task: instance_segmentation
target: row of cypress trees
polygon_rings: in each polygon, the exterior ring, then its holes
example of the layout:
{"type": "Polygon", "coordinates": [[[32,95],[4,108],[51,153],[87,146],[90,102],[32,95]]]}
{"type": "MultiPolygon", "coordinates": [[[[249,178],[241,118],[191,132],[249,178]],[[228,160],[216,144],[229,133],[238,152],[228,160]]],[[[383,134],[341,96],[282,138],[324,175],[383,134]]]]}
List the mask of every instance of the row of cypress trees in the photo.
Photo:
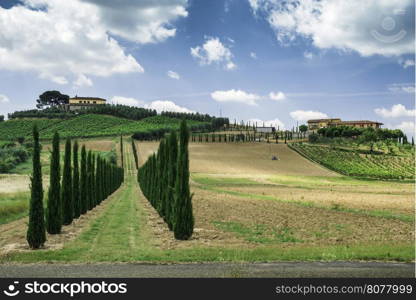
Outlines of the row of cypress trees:
{"type": "Polygon", "coordinates": [[[132,137],[131,141],[132,145],[132,149],[135,162],[135,166],[137,170],[139,169],[139,165],[137,151],[134,139],[132,137]]]}
{"type": "Polygon", "coordinates": [[[61,183],[60,148],[60,142],[59,135],[56,131],[53,138],[50,168],[50,183],[46,211],[45,215],[43,205],[43,196],[42,177],[40,159],[40,149],[38,129],[35,124],[33,131],[34,140],[33,163],[33,171],[31,179],[31,197],[29,215],[29,224],[27,234],[27,240],[31,248],[35,249],[41,247],[46,240],[45,230],[50,234],[60,234],[63,225],[70,225],[72,221],[93,208],[119,187],[124,179],[123,169],[115,165],[98,155],[94,155],[91,151],[87,152],[84,144],[81,150],[81,165],[79,165],[78,142],[74,143],[72,149],[70,139],[66,139],[62,179],[61,183]]]}
{"type": "Polygon", "coordinates": [[[168,137],[161,140],[157,154],[154,153],[138,171],[138,180],[142,191],[144,195],[158,212],[167,224],[170,230],[173,230],[175,238],[181,240],[187,240],[192,236],[194,224],[194,220],[192,208],[192,198],[189,187],[189,156],[188,151],[189,135],[189,131],[185,120],[183,120],[180,127],[179,144],[178,143],[176,132],[172,131],[168,137]]]}

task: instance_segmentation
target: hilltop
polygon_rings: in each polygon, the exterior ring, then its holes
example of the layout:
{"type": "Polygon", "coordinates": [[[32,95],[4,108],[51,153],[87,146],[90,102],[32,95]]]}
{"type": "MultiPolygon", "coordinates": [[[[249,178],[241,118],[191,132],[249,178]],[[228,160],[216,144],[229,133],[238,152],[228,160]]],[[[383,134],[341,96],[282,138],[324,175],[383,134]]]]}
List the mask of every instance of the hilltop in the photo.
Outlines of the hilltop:
{"type": "MultiPolygon", "coordinates": [[[[27,118],[16,119],[0,122],[0,140],[6,141],[19,139],[19,137],[30,138],[34,123],[38,125],[41,139],[51,139],[55,131],[59,131],[61,137],[91,137],[112,136],[122,134],[129,134],[140,133],[163,129],[166,130],[179,128],[180,119],[157,115],[141,119],[137,121],[114,116],[98,114],[84,114],[68,119],[27,118]]],[[[210,122],[204,122],[188,120],[189,126],[195,128],[199,127],[210,126],[210,122]]]]}

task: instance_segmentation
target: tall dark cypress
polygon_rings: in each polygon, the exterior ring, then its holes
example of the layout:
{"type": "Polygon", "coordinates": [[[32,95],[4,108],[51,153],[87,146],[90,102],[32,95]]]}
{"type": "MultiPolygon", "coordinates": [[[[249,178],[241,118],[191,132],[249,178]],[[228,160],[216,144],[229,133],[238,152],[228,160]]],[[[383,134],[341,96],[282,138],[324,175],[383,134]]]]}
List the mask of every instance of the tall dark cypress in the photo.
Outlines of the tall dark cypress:
{"type": "Polygon", "coordinates": [[[87,172],[87,157],[85,145],[83,145],[81,151],[81,166],[80,187],[80,210],[81,214],[85,214],[86,213],[88,209],[87,200],[88,200],[87,193],[87,177],[88,179],[87,172]]]}
{"type": "Polygon", "coordinates": [[[101,172],[100,157],[98,154],[96,157],[96,170],[95,183],[94,181],[95,189],[94,187],[95,193],[95,205],[98,205],[100,202],[101,201],[100,190],[101,189],[100,184],[101,177],[100,174],[101,172]]]}
{"type": "Polygon", "coordinates": [[[178,153],[178,144],[176,132],[172,131],[168,139],[168,169],[167,173],[168,177],[168,182],[166,190],[166,197],[165,214],[167,223],[170,230],[173,230],[173,222],[174,194],[176,178],[176,174],[177,170],[176,169],[178,153]]]}
{"type": "Polygon", "coordinates": [[[188,152],[189,132],[185,120],[182,120],[180,128],[179,148],[177,166],[177,173],[175,187],[175,192],[174,221],[173,225],[175,239],[186,240],[192,236],[194,224],[194,220],[192,208],[192,195],[190,194],[189,181],[189,157],[188,152]]]}
{"type": "Polygon", "coordinates": [[[92,200],[93,198],[92,191],[91,187],[93,183],[92,178],[93,178],[92,171],[92,155],[91,150],[89,150],[87,156],[87,206],[88,210],[91,210],[93,208],[92,205],[92,200]]]}
{"type": "Polygon", "coordinates": [[[37,249],[43,246],[46,240],[46,234],[44,217],[43,196],[42,176],[40,158],[40,154],[39,133],[36,125],[34,125],[33,130],[33,144],[34,142],[33,151],[33,169],[31,179],[31,193],[29,213],[29,220],[27,234],[26,238],[29,245],[31,249],[37,249]]]}
{"type": "Polygon", "coordinates": [[[68,225],[72,223],[74,212],[73,198],[72,191],[72,181],[71,158],[71,142],[69,138],[67,138],[65,146],[64,163],[63,171],[62,188],[62,196],[63,218],[63,224],[68,225]]]}
{"type": "Polygon", "coordinates": [[[137,151],[134,139],[133,138],[131,139],[132,145],[132,149],[135,162],[136,169],[138,170],[139,168],[138,162],[138,158],[137,151]]]}
{"type": "Polygon", "coordinates": [[[120,149],[121,161],[121,165],[123,169],[124,167],[124,162],[123,147],[123,137],[124,136],[120,135],[120,149]]]}
{"type": "Polygon", "coordinates": [[[72,180],[73,186],[72,192],[73,192],[74,217],[75,218],[79,218],[81,211],[80,190],[79,166],[78,161],[78,141],[75,141],[74,145],[73,146],[73,176],[72,180]]]}
{"type": "Polygon", "coordinates": [[[51,158],[50,167],[50,183],[48,193],[48,199],[46,213],[46,228],[49,234],[58,234],[61,232],[62,222],[63,222],[62,215],[61,191],[60,182],[60,145],[59,136],[58,132],[55,132],[53,137],[51,158]]]}

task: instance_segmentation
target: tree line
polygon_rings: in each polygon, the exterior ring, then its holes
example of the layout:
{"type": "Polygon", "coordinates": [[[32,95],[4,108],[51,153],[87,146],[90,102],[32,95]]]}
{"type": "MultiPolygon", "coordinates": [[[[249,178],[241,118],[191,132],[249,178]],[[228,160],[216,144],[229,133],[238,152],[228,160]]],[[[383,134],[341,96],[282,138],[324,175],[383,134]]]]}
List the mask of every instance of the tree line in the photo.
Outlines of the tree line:
{"type": "Polygon", "coordinates": [[[171,131],[170,135],[160,141],[158,152],[153,154],[138,171],[138,179],[141,190],[145,196],[174,233],[175,238],[181,240],[186,240],[190,238],[193,232],[194,222],[192,207],[192,197],[189,186],[189,156],[188,152],[189,134],[189,130],[184,119],[181,123],[179,133],[179,143],[175,131],[171,131]]]}
{"type": "Polygon", "coordinates": [[[67,110],[61,106],[53,106],[40,110],[36,109],[20,111],[16,111],[8,114],[8,119],[25,118],[34,118],[65,119],[72,118],[78,115],[85,114],[101,114],[114,116],[134,120],[140,120],[149,117],[157,115],[157,112],[154,110],[138,107],[122,105],[101,104],[99,105],[91,106],[87,107],[77,110],[67,110]]]}
{"type": "Polygon", "coordinates": [[[371,127],[365,128],[358,128],[350,126],[338,126],[334,127],[321,128],[317,130],[317,133],[322,136],[331,138],[338,137],[347,137],[345,138],[357,137],[371,133],[376,135],[378,139],[383,140],[399,140],[405,136],[403,132],[399,129],[390,130],[392,129],[379,128],[375,129],[371,127]]]}
{"type": "Polygon", "coordinates": [[[84,144],[81,149],[81,160],[79,164],[79,146],[77,140],[71,146],[71,140],[66,138],[64,157],[63,171],[61,181],[60,142],[59,133],[55,132],[52,144],[50,171],[50,182],[47,201],[46,212],[43,206],[43,197],[42,174],[40,160],[40,151],[39,134],[36,124],[33,129],[33,169],[31,179],[31,195],[29,213],[29,221],[27,233],[27,240],[30,248],[35,249],[42,247],[46,240],[46,231],[50,234],[61,234],[62,226],[71,224],[73,220],[78,218],[99,204],[118,188],[124,180],[124,174],[123,169],[90,150],[87,152],[84,144]]]}

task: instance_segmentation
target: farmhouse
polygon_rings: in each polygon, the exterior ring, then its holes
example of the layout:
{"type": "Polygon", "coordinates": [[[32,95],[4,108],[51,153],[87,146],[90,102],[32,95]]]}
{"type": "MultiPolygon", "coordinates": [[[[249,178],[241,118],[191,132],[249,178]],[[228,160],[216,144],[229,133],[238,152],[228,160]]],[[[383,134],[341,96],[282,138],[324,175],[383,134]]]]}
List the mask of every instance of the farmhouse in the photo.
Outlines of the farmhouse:
{"type": "Polygon", "coordinates": [[[340,126],[349,126],[359,128],[365,128],[369,127],[376,128],[380,128],[383,123],[372,121],[367,120],[351,121],[342,121],[342,120],[338,118],[333,118],[335,119],[317,119],[309,120],[307,121],[309,130],[315,130],[321,128],[333,127],[340,126]]]}
{"type": "Polygon", "coordinates": [[[82,109],[86,107],[89,107],[97,105],[101,105],[106,104],[106,99],[101,98],[97,97],[81,97],[75,96],[74,98],[70,98],[69,101],[69,110],[77,110],[82,109]]]}
{"type": "Polygon", "coordinates": [[[263,133],[271,133],[275,132],[275,127],[256,127],[256,132],[263,133]]]}

